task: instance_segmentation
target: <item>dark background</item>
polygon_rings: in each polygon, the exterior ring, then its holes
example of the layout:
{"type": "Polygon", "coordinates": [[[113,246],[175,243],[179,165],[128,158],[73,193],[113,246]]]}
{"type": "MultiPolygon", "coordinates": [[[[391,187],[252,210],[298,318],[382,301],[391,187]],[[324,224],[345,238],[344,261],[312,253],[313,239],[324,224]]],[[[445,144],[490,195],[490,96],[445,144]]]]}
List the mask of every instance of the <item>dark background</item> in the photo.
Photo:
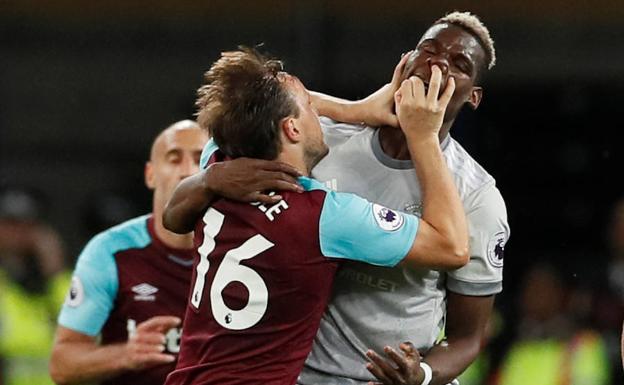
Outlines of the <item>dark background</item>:
{"type": "Polygon", "coordinates": [[[362,98],[388,81],[401,53],[414,47],[422,33],[436,19],[451,10],[472,10],[488,25],[496,42],[498,63],[486,80],[484,101],[477,112],[464,112],[452,133],[495,178],[507,204],[512,235],[506,251],[505,292],[498,300],[509,307],[525,268],[537,260],[554,263],[572,285],[599,285],[608,258],[605,233],[613,203],[624,194],[623,156],[620,146],[624,80],[624,2],[598,0],[590,2],[539,0],[504,2],[445,1],[429,2],[403,1],[164,1],[50,2],[33,0],[0,2],[0,187],[19,186],[37,190],[45,197],[48,218],[62,234],[68,247],[68,260],[71,264],[85,241],[105,224],[149,211],[152,197],[144,186],[142,172],[152,138],[171,122],[192,117],[195,93],[204,72],[222,51],[263,42],[267,51],[285,60],[287,70],[298,75],[309,88],[348,98],[362,98]]]}
{"type": "Polygon", "coordinates": [[[512,234],[507,253],[506,283],[512,286],[517,269],[540,254],[562,263],[581,262],[584,268],[576,274],[588,274],[586,260],[592,255],[592,265],[601,261],[605,224],[612,201],[624,194],[619,141],[622,124],[618,115],[624,84],[624,3],[599,1],[584,5],[559,1],[531,1],[520,4],[477,5],[470,2],[443,2],[437,5],[416,2],[332,1],[209,1],[204,3],[155,1],[130,3],[121,1],[92,4],[66,2],[20,1],[3,5],[0,18],[0,185],[33,187],[46,194],[50,219],[65,236],[72,256],[77,253],[106,205],[131,215],[149,210],[151,196],[142,183],[142,169],[153,136],[170,123],[193,116],[194,93],[204,72],[223,50],[264,42],[267,51],[285,60],[287,69],[300,76],[308,88],[349,98],[364,97],[388,80],[401,52],[412,49],[429,24],[450,9],[469,9],[482,17],[496,41],[499,62],[486,80],[484,100],[477,113],[465,112],[452,133],[496,179],[507,203],[512,234]],[[119,197],[128,198],[130,205],[121,203],[119,197]]]}

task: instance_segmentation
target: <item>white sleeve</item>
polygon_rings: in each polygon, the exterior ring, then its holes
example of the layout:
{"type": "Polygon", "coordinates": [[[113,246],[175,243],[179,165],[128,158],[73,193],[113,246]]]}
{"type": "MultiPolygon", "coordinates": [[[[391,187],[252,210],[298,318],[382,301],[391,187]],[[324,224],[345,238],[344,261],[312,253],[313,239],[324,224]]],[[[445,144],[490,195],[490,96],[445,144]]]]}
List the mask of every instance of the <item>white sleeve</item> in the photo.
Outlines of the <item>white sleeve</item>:
{"type": "Polygon", "coordinates": [[[354,124],[338,122],[326,117],[320,117],[319,120],[324,136],[325,143],[331,148],[343,143],[355,134],[367,128],[367,125],[354,124]]]}
{"type": "Polygon", "coordinates": [[[507,214],[504,201],[499,191],[494,184],[490,184],[475,192],[468,203],[470,207],[465,207],[468,221],[470,241],[470,260],[467,265],[459,269],[447,273],[447,290],[460,294],[474,296],[483,296],[496,294],[502,291],[502,287],[504,256],[504,248],[510,234],[510,230],[507,221],[507,214]]]}

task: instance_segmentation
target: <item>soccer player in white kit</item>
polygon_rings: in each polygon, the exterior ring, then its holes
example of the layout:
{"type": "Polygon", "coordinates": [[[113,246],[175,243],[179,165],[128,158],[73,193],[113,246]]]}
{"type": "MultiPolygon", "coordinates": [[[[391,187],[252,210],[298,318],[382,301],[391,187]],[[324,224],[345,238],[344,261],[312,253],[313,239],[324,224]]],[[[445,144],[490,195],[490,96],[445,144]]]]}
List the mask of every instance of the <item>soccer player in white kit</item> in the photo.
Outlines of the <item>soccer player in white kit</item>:
{"type": "MultiPolygon", "coordinates": [[[[392,84],[373,95],[377,99],[384,99],[384,93],[391,96],[398,83],[410,76],[417,76],[427,84],[435,65],[442,71],[444,88],[450,76],[455,79],[456,90],[446,110],[440,138],[444,156],[452,173],[464,205],[470,229],[471,259],[467,266],[455,271],[445,272],[398,267],[390,269],[371,267],[351,262],[336,275],[333,295],[299,381],[302,385],[325,384],[365,384],[372,380],[387,384],[443,385],[452,381],[468,367],[478,355],[486,324],[492,310],[495,295],[501,291],[504,247],[509,235],[505,205],[493,179],[448,133],[464,104],[476,110],[484,92],[479,85],[485,72],[495,64],[494,46],[487,29],[478,18],[468,13],[454,12],[438,20],[425,32],[415,49],[405,59],[404,70],[393,78],[392,84]],[[383,347],[409,341],[414,345],[402,345],[403,354],[383,347]],[[395,363],[390,364],[369,349],[386,352],[395,363]],[[444,330],[445,340],[437,341],[444,330]],[[365,366],[368,357],[372,362],[365,366]]],[[[329,155],[313,169],[313,176],[335,190],[354,193],[392,208],[415,214],[422,213],[420,189],[403,133],[387,124],[394,123],[390,113],[370,116],[370,107],[357,110],[358,104],[344,103],[334,98],[318,95],[315,103],[320,112],[337,120],[352,122],[362,121],[381,126],[378,130],[365,125],[343,123],[322,119],[325,139],[330,148],[329,155]]],[[[252,190],[243,188],[241,162],[236,168],[209,170],[197,177],[212,184],[210,192],[240,189],[238,196],[243,197],[252,190]],[[232,186],[224,186],[227,178],[232,186]]],[[[195,211],[209,204],[200,199],[195,211]]],[[[179,211],[192,218],[187,209],[179,211]]],[[[170,230],[188,230],[184,226],[170,230]]],[[[283,177],[285,189],[289,178],[283,177]]]]}
{"type": "MultiPolygon", "coordinates": [[[[368,366],[382,383],[446,384],[460,374],[477,357],[485,325],[492,309],[495,295],[502,290],[503,250],[509,235],[505,205],[492,177],[450,136],[449,131],[464,104],[477,109],[483,92],[479,85],[485,71],[495,64],[495,54],[492,41],[486,28],[475,16],[465,13],[452,13],[434,23],[425,33],[408,59],[402,77],[415,75],[426,81],[430,76],[432,65],[441,68],[445,81],[452,76],[458,86],[446,111],[440,137],[443,153],[453,175],[465,208],[470,229],[471,259],[468,265],[456,271],[446,272],[400,268],[382,269],[351,263],[337,274],[333,297],[324,316],[311,353],[299,381],[303,385],[322,384],[363,384],[374,379],[362,363],[369,348],[379,351],[386,345],[410,341],[424,356],[422,366],[416,351],[402,356],[389,351],[396,359],[399,369],[395,370],[373,353],[368,355],[374,362],[368,366]],[[435,344],[443,328],[447,337],[444,343],[435,344]]],[[[313,169],[313,176],[339,191],[352,192],[395,209],[418,214],[422,211],[419,185],[401,131],[386,126],[377,130],[366,126],[324,121],[324,130],[331,153],[313,169]]]]}

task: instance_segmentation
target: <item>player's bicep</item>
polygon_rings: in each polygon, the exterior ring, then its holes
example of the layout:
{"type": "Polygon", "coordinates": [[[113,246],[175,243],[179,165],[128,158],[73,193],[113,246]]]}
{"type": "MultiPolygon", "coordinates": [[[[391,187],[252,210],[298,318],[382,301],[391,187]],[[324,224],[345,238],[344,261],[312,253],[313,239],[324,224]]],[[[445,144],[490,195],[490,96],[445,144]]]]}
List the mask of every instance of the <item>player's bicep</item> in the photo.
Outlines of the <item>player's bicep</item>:
{"type": "Polygon", "coordinates": [[[412,246],[419,226],[419,218],[374,204],[352,194],[328,192],[322,209],[319,226],[319,235],[322,254],[328,257],[353,260],[383,266],[394,266],[404,258],[412,246]]]}
{"type": "Polygon", "coordinates": [[[97,343],[97,338],[62,326],[58,326],[56,331],[55,340],[55,345],[72,345],[76,344],[91,345],[95,346],[97,343]]]}
{"type": "Polygon", "coordinates": [[[108,318],[114,303],[118,288],[117,272],[113,256],[108,252],[109,248],[106,244],[106,237],[98,236],[87,245],[79,257],[72,279],[71,287],[58,319],[59,325],[64,327],[89,336],[97,335],[108,318]]]}

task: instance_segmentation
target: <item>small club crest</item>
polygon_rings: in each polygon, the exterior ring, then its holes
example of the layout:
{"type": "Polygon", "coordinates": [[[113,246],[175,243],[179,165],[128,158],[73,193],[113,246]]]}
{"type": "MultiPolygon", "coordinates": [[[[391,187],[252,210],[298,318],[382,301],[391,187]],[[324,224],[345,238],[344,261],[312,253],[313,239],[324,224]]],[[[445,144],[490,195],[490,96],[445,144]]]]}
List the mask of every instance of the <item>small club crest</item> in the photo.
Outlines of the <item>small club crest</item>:
{"type": "Polygon", "coordinates": [[[398,212],[377,204],[373,204],[372,207],[374,217],[377,223],[383,230],[390,231],[395,231],[402,227],[404,223],[404,217],[402,213],[398,212]]]}

